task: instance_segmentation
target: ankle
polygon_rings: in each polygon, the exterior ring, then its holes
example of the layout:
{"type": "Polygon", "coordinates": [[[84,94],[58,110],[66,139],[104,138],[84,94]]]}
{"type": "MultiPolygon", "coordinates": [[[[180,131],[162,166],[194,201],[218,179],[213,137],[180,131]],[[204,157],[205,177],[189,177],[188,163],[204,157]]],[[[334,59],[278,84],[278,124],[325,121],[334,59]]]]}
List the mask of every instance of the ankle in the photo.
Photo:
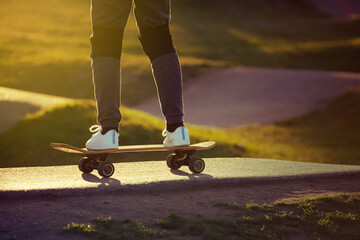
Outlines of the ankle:
{"type": "Polygon", "coordinates": [[[167,124],[166,130],[167,129],[168,132],[173,132],[179,127],[184,126],[183,122],[179,122],[181,123],[167,124]]]}
{"type": "Polygon", "coordinates": [[[109,131],[112,130],[116,130],[114,131],[118,132],[118,128],[116,127],[102,127],[101,134],[104,135],[109,131]]]}

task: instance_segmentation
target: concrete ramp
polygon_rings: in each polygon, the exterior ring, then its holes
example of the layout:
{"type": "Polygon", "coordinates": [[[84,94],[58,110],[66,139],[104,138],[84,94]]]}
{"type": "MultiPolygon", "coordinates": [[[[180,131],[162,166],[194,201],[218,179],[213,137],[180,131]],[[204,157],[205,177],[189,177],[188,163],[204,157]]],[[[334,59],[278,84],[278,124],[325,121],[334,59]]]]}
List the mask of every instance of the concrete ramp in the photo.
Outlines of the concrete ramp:
{"type": "MultiPolygon", "coordinates": [[[[360,86],[360,74],[356,73],[304,70],[299,70],[238,67],[230,67],[232,68],[216,69],[210,70],[204,74],[188,80],[184,82],[184,99],[185,121],[189,123],[220,127],[232,127],[253,124],[267,124],[286,119],[303,115],[312,110],[318,109],[323,107],[337,96],[360,86]]],[[[156,96],[134,107],[136,109],[147,112],[155,116],[162,118],[158,100],[156,96]]]]}
{"type": "Polygon", "coordinates": [[[84,174],[79,171],[77,165],[65,166],[37,167],[15,168],[6,168],[0,169],[0,197],[39,194],[56,194],[63,195],[81,193],[81,194],[105,191],[141,191],[154,188],[167,188],[172,189],[176,186],[200,187],[213,186],[214,184],[237,183],[251,181],[272,181],[282,179],[292,179],[308,177],[319,177],[332,175],[357,174],[360,176],[360,166],[328,164],[298,162],[266,159],[244,158],[214,158],[210,159],[205,159],[206,164],[206,168],[202,174],[194,174],[185,166],[177,170],[170,170],[166,165],[165,161],[154,161],[127,163],[118,163],[114,164],[116,169],[114,175],[108,179],[100,177],[95,169],[91,174],[84,174]]]}

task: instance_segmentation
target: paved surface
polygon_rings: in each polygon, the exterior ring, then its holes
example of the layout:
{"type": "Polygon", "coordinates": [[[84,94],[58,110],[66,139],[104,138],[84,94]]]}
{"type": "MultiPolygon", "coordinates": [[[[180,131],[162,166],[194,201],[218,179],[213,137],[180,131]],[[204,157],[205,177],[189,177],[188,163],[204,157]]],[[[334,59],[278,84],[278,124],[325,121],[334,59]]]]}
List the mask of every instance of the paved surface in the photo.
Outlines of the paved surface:
{"type": "Polygon", "coordinates": [[[3,87],[0,86],[0,133],[7,130],[21,118],[25,116],[30,113],[33,113],[43,108],[52,106],[72,101],[71,99],[43,94],[37,93],[14,89],[3,87]]]}
{"type": "Polygon", "coordinates": [[[72,99],[44,94],[14,89],[0,86],[0,101],[17,102],[21,102],[33,105],[37,107],[41,107],[42,108],[73,101],[72,100],[72,99]]]}
{"type": "Polygon", "coordinates": [[[91,174],[81,174],[76,166],[37,167],[17,168],[6,168],[0,169],[0,197],[15,194],[29,194],[33,193],[38,194],[39,192],[33,190],[41,190],[42,193],[66,194],[73,193],[80,190],[87,192],[106,190],[107,191],[112,190],[117,191],[142,189],[152,185],[157,188],[167,187],[171,188],[174,184],[187,185],[195,184],[198,186],[210,186],[216,183],[234,183],[242,181],[271,180],[275,178],[300,178],[306,176],[323,176],[327,174],[347,174],[351,173],[360,174],[360,166],[325,164],[310,163],[263,159],[239,158],[214,158],[210,159],[205,159],[206,165],[205,171],[201,174],[194,174],[190,172],[188,168],[184,166],[178,170],[169,170],[164,161],[134,162],[136,163],[119,163],[115,164],[116,171],[112,177],[108,179],[101,178],[95,171],[91,174]]]}
{"type": "MultiPolygon", "coordinates": [[[[325,106],[325,104],[339,95],[347,91],[360,86],[360,74],[323,71],[289,70],[237,67],[211,70],[205,74],[193,79],[189,79],[184,85],[185,121],[190,123],[221,127],[230,127],[251,124],[265,124],[305,114],[311,110],[325,106]]],[[[160,110],[157,98],[156,97],[134,107],[134,108],[162,117],[160,110]]]]}

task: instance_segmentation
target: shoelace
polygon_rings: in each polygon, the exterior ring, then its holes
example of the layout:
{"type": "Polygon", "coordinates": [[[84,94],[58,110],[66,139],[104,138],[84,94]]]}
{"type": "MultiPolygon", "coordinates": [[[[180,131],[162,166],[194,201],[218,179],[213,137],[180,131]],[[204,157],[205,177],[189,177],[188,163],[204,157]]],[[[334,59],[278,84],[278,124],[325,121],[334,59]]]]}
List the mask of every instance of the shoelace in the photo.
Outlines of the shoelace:
{"type": "Polygon", "coordinates": [[[89,130],[91,133],[95,133],[101,130],[101,126],[99,125],[92,125],[89,129],[89,130]]]}

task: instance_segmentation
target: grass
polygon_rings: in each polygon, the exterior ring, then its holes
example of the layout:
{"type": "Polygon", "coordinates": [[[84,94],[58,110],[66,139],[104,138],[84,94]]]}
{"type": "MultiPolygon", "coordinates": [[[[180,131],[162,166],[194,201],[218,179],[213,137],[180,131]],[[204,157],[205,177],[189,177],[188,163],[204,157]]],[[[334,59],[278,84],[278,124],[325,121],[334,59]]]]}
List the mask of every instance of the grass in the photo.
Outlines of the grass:
{"type": "Polygon", "coordinates": [[[309,113],[303,116],[272,124],[261,126],[250,126],[231,130],[244,137],[249,142],[254,143],[254,151],[253,156],[258,156],[269,157],[277,159],[286,159],[296,161],[307,161],[325,163],[352,164],[359,164],[360,152],[358,147],[360,142],[360,112],[358,105],[360,102],[360,89],[358,89],[344,94],[338,97],[323,108],[309,113]]]}
{"type": "MultiPolygon", "coordinates": [[[[201,152],[201,157],[254,157],[325,163],[350,164],[359,164],[360,152],[358,146],[360,142],[360,112],[358,107],[360,103],[360,89],[343,94],[323,108],[303,116],[274,124],[246,126],[241,128],[225,129],[188,125],[192,142],[211,140],[217,141],[217,146],[213,149],[201,152]]],[[[0,167],[52,165],[75,164],[80,156],[57,152],[49,147],[49,142],[64,142],[77,146],[83,146],[85,141],[91,136],[86,127],[95,124],[96,110],[94,102],[86,100],[75,100],[70,104],[62,105],[30,115],[20,121],[9,130],[0,135],[0,167]]],[[[120,129],[120,145],[162,143],[161,131],[165,127],[163,121],[142,112],[123,107],[122,112],[124,117],[120,129]]],[[[165,159],[168,153],[158,152],[160,153],[132,153],[110,156],[112,161],[131,161],[165,159]]]]}
{"type": "MultiPolygon", "coordinates": [[[[75,146],[84,146],[85,142],[92,135],[86,127],[95,124],[96,114],[96,107],[92,101],[84,100],[75,100],[73,103],[62,105],[30,115],[20,121],[12,128],[6,132],[0,134],[0,156],[2,160],[0,164],[1,167],[20,166],[35,166],[75,164],[79,158],[79,155],[75,155],[63,153],[54,150],[49,147],[49,142],[65,142],[75,146]]],[[[125,107],[121,110],[124,116],[121,126],[120,133],[120,144],[123,145],[161,143],[163,138],[160,134],[165,126],[161,120],[139,111],[132,110],[125,107]]],[[[192,131],[192,141],[197,142],[212,139],[218,141],[218,146],[212,150],[203,152],[202,156],[229,156],[240,155],[241,151],[227,139],[225,130],[190,126],[190,131],[192,131]]],[[[132,153],[113,155],[110,156],[113,161],[125,161],[166,159],[167,152],[155,152],[151,153],[132,153]]]]}
{"type": "Polygon", "coordinates": [[[12,235],[14,236],[8,236],[4,239],[7,240],[17,240],[17,239],[16,235],[12,235]]]}
{"type": "MultiPolygon", "coordinates": [[[[185,81],[191,76],[198,74],[208,68],[228,66],[248,66],[285,68],[316,69],[359,72],[358,62],[360,61],[360,21],[334,22],[320,12],[306,0],[293,1],[289,0],[268,1],[264,0],[224,1],[209,0],[205,7],[202,0],[174,0],[172,4],[172,26],[173,38],[177,47],[184,72],[185,81]]],[[[91,30],[89,12],[89,1],[83,0],[74,1],[66,0],[40,1],[0,0],[0,55],[0,85],[15,88],[74,98],[93,98],[89,53],[90,49],[89,37],[91,30]]],[[[137,28],[131,16],[125,32],[122,64],[123,72],[123,103],[129,106],[140,102],[156,93],[153,82],[149,61],[142,51],[137,38],[137,28]]]]}
{"type": "MultiPolygon", "coordinates": [[[[132,234],[140,234],[145,231],[151,233],[147,239],[156,239],[164,237],[179,239],[199,238],[205,239],[287,239],[300,236],[304,239],[358,239],[360,235],[360,194],[345,194],[313,198],[290,203],[286,202],[280,202],[272,204],[266,204],[260,205],[255,203],[251,203],[252,208],[248,208],[249,204],[242,206],[235,202],[229,203],[223,202],[215,203],[213,207],[222,208],[226,211],[232,211],[234,216],[227,219],[211,219],[199,216],[195,218],[185,218],[173,213],[162,219],[158,219],[153,222],[143,223],[130,220],[120,221],[114,220],[110,218],[92,220],[89,225],[74,223],[68,224],[63,230],[66,232],[74,233],[86,236],[92,239],[104,239],[99,236],[112,236],[125,229],[129,229],[132,234]],[[236,208],[230,207],[235,205],[236,204],[236,208]],[[128,225],[132,225],[131,229],[128,225]]],[[[109,237],[108,239],[116,239],[109,237]]]]}
{"type": "Polygon", "coordinates": [[[95,218],[88,225],[82,224],[77,224],[73,223],[66,226],[63,230],[66,232],[72,233],[79,234],[90,237],[93,239],[101,239],[114,240],[121,239],[125,240],[142,239],[146,240],[149,239],[153,239],[156,237],[161,237],[163,234],[159,234],[154,230],[146,226],[140,222],[127,219],[122,221],[118,221],[111,218],[95,218]]]}

